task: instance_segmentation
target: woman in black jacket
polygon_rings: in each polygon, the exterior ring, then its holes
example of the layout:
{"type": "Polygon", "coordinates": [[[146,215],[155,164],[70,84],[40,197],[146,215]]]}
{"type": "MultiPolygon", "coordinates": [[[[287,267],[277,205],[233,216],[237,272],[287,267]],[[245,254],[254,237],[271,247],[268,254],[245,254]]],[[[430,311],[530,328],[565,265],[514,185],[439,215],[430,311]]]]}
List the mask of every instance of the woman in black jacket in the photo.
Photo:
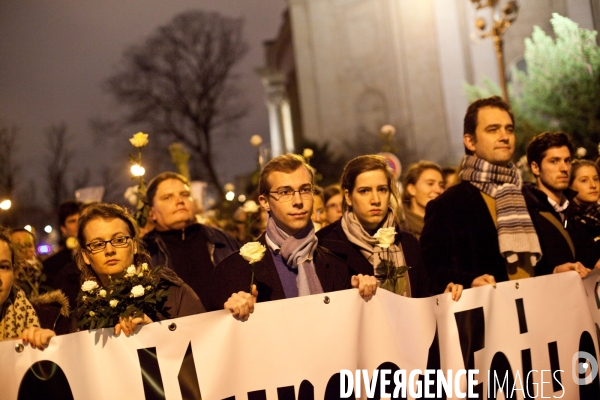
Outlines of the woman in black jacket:
{"type": "MultiPolygon", "coordinates": [[[[400,229],[391,204],[392,198],[397,201],[395,181],[386,161],[383,157],[372,155],[355,157],[345,166],[341,180],[342,190],[344,194],[342,218],[335,223],[328,226],[317,233],[318,243],[346,261],[352,274],[375,275],[383,287],[398,294],[410,297],[425,297],[430,295],[426,273],[422,260],[419,244],[413,235],[400,229]]],[[[454,300],[458,300],[462,291],[462,286],[449,283],[445,292],[451,292],[454,300]]]]}

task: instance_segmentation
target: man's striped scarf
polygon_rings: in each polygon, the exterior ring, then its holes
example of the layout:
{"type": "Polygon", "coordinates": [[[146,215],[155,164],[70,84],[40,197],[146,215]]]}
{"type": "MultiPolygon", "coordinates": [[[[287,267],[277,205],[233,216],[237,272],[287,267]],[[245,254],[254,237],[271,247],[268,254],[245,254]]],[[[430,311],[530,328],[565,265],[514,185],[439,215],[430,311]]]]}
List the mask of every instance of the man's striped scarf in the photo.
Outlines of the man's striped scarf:
{"type": "Polygon", "coordinates": [[[522,179],[515,166],[511,163],[506,167],[497,166],[477,157],[466,155],[463,159],[459,176],[463,180],[469,182],[483,192],[495,199],[498,230],[498,239],[500,251],[507,261],[512,264],[528,256],[533,267],[542,256],[538,237],[527,209],[524,197],[521,191],[522,179]]]}

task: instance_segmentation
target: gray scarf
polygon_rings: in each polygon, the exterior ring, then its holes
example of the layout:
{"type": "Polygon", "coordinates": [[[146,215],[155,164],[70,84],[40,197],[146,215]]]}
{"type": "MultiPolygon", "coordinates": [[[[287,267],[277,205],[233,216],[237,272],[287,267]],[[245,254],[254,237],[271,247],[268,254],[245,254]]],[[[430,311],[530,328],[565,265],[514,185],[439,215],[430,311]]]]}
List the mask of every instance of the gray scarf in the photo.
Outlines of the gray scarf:
{"type": "Polygon", "coordinates": [[[509,167],[503,167],[489,163],[482,158],[466,155],[463,159],[459,176],[463,180],[469,182],[483,192],[495,199],[499,248],[501,253],[510,264],[515,263],[524,258],[523,262],[530,261],[533,267],[542,256],[540,244],[521,190],[522,180],[515,166],[511,163],[509,167]]]}
{"type": "MultiPolygon", "coordinates": [[[[383,249],[376,245],[380,242],[365,230],[352,211],[348,210],[343,213],[341,220],[341,225],[344,232],[349,241],[359,247],[361,253],[373,266],[374,274],[382,259],[389,257],[396,267],[406,266],[404,254],[401,245],[395,243],[390,245],[388,249],[383,249]]],[[[397,287],[396,293],[410,298],[410,284],[407,271],[397,287]]],[[[398,229],[393,212],[390,208],[386,217],[380,228],[387,228],[392,227],[398,229]]]]}
{"type": "Polygon", "coordinates": [[[269,218],[267,222],[266,233],[266,241],[270,248],[275,251],[280,251],[282,257],[286,264],[293,269],[297,269],[298,273],[296,280],[298,289],[299,296],[323,293],[322,286],[316,273],[313,258],[318,242],[312,221],[310,220],[305,228],[293,236],[287,234],[277,226],[273,218],[269,218]]]}

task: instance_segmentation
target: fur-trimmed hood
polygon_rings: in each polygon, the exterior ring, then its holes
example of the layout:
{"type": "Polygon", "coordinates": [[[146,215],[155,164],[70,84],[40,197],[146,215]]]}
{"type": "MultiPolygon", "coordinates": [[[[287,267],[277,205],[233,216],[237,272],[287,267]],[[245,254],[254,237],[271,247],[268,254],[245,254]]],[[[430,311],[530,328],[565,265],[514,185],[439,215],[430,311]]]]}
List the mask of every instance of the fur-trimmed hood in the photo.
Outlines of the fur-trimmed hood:
{"type": "Polygon", "coordinates": [[[60,314],[68,318],[70,311],[69,303],[65,294],[60,290],[55,290],[50,292],[44,293],[40,295],[35,296],[31,296],[29,300],[34,307],[44,305],[49,305],[57,307],[60,306],[60,314]]]}

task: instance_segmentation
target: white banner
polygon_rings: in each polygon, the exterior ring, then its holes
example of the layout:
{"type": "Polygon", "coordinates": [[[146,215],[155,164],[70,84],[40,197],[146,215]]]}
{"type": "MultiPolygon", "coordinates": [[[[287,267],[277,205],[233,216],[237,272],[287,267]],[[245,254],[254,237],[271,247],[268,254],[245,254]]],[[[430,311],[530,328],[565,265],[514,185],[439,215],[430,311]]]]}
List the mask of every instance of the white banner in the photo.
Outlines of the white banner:
{"type": "Polygon", "coordinates": [[[595,272],[583,282],[574,272],[498,284],[464,291],[461,301],[453,302],[448,294],[422,299],[409,299],[381,290],[367,304],[352,290],[258,304],[248,322],[235,321],[226,310],[151,324],[130,337],[115,337],[110,329],[72,334],[53,338],[48,348],[41,352],[25,345],[22,352],[17,351],[19,341],[0,342],[0,399],[5,400],[36,398],[40,390],[46,400],[57,392],[66,399],[70,391],[74,399],[188,399],[197,397],[198,387],[204,400],[236,399],[241,400],[303,400],[340,398],[339,371],[348,370],[355,383],[344,380],[342,389],[349,397],[380,398],[381,390],[368,382],[375,381],[374,374],[390,370],[386,377],[390,382],[384,392],[392,395],[396,388],[401,399],[403,383],[407,398],[445,398],[436,394],[438,385],[428,383],[437,379],[449,380],[451,385],[447,397],[495,398],[494,388],[503,387],[498,397],[520,399],[535,398],[600,399],[600,387],[596,363],[598,344],[596,328],[600,320],[598,289],[599,272],[595,272]],[[577,357],[580,349],[589,354],[587,363],[577,357]],[[468,371],[476,382],[467,382],[468,371]],[[361,382],[356,388],[357,369],[361,382]],[[468,397],[469,385],[475,394],[468,397]]]}

